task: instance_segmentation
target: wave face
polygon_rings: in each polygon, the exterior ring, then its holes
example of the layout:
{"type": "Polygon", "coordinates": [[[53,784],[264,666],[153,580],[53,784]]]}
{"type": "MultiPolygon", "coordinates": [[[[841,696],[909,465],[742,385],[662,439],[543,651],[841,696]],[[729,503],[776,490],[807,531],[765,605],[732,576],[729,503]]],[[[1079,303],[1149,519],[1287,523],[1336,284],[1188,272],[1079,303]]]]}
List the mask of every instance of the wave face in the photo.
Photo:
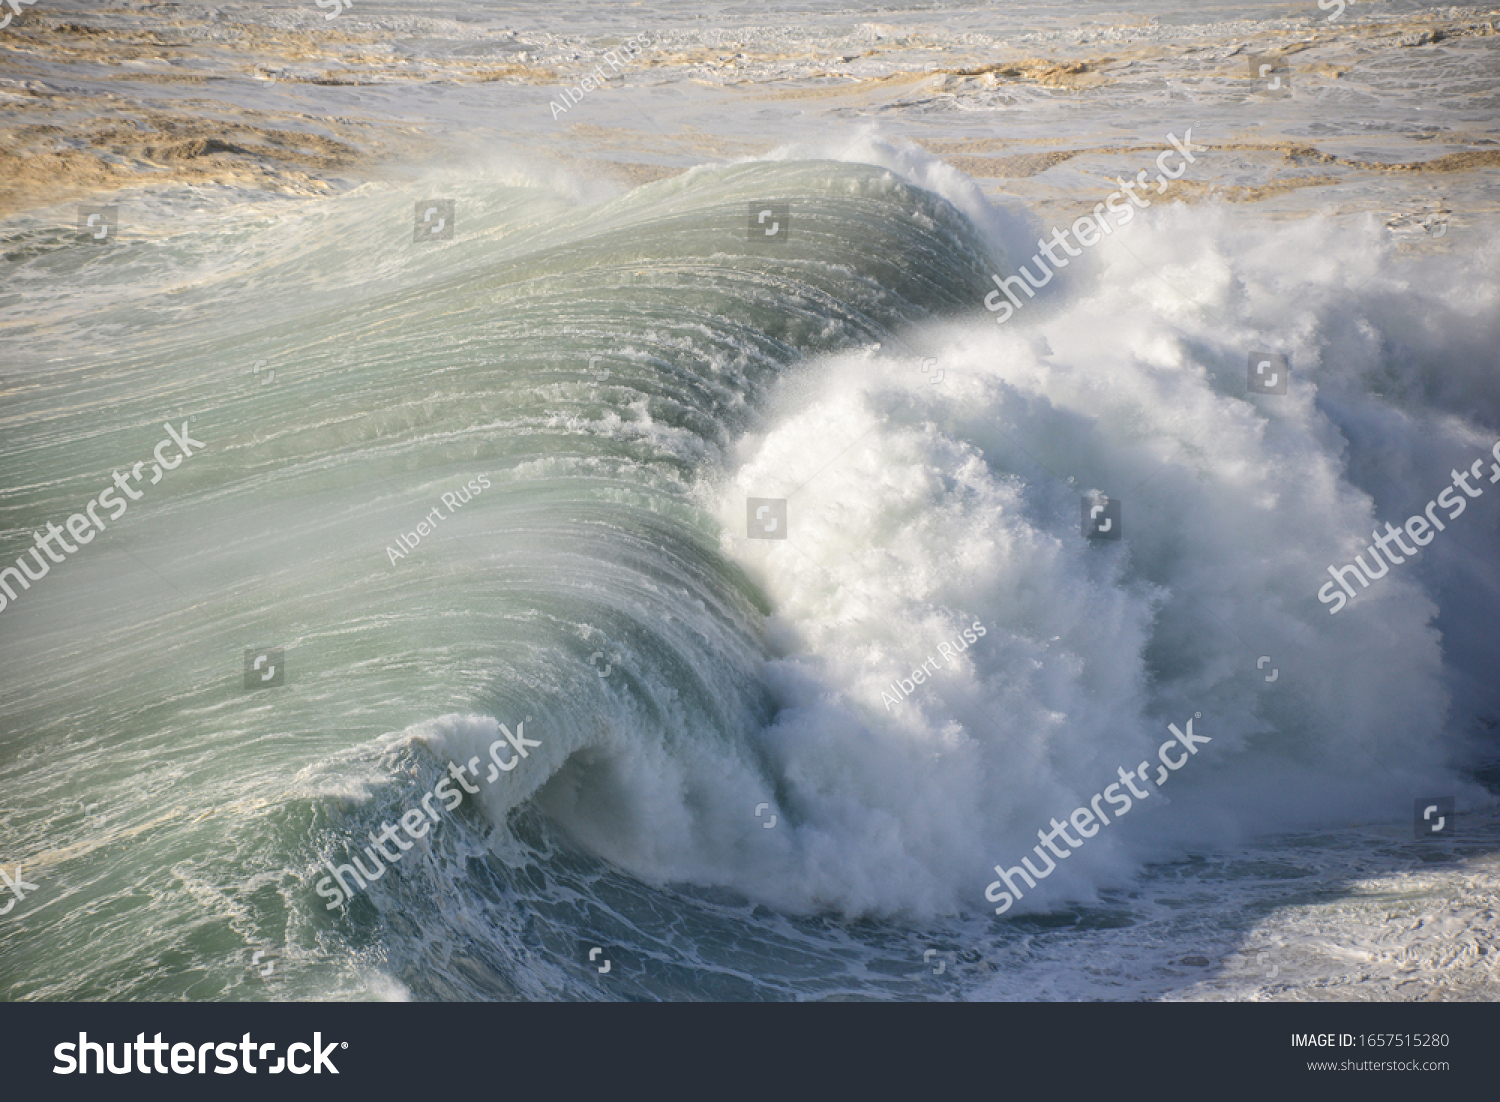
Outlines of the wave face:
{"type": "Polygon", "coordinates": [[[995,940],[984,892],[996,864],[1017,865],[1053,817],[1066,817],[1192,717],[1208,745],[1129,820],[1080,848],[1015,914],[1121,899],[1146,864],[1272,832],[1399,818],[1428,790],[1486,799],[1455,771],[1479,759],[1495,700],[1497,582],[1480,549],[1496,534],[1495,496],[1333,617],[1314,594],[1378,521],[1404,522],[1494,442],[1500,419],[1494,244],[1436,261],[1400,254],[1376,227],[1247,224],[1224,207],[1162,209],[1098,248],[1001,327],[981,304],[1041,228],[1020,211],[994,210],[951,168],[871,141],[844,162],[791,159],[694,172],[599,203],[553,183],[442,184],[455,206],[453,239],[416,240],[410,197],[369,189],[313,208],[171,222],[147,240],[92,252],[36,233],[24,242],[21,364],[6,386],[4,563],[151,448],[169,417],[206,444],[104,535],[2,611],[4,769],[18,849],[50,893],[48,921],[10,930],[8,997],[255,997],[243,946],[283,946],[289,997],[385,994],[451,998],[871,996],[905,989],[878,961],[907,953],[912,922],[995,940]],[[312,886],[433,789],[451,762],[487,761],[502,723],[537,745],[335,914],[312,886]],[[1283,351],[1295,371],[1287,396],[1246,396],[1247,352],[1283,351]],[[1082,539],[1080,496],[1097,490],[1121,501],[1124,540],[1082,539]],[[747,498],[785,499],[788,539],[747,539],[747,498]],[[283,647],[285,686],[246,691],[244,650],[283,647]],[[785,242],[752,237],[751,208],[786,211],[785,242]],[[62,288],[89,307],[87,327],[52,316],[62,288]],[[603,989],[588,950],[608,946],[622,982],[603,989]]]}

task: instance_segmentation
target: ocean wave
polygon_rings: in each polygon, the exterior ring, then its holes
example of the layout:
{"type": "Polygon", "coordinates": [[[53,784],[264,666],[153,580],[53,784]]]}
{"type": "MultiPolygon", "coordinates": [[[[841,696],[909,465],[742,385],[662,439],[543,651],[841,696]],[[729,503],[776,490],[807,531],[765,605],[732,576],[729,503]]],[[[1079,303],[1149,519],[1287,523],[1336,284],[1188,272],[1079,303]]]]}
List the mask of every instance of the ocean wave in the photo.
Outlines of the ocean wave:
{"type": "MultiPolygon", "coordinates": [[[[109,765],[165,744],[180,752],[185,806],[136,858],[185,870],[170,907],[229,906],[187,871],[187,854],[222,848],[277,891],[310,939],[384,922],[394,960],[438,952],[448,931],[490,942],[482,980],[448,975],[426,994],[583,992],[558,966],[507,963],[537,937],[528,912],[555,906],[559,946],[599,921],[590,891],[664,908],[680,888],[812,915],[976,916],[993,874],[1192,715],[1211,743],[1118,830],[1076,851],[1018,913],[1128,885],[1146,863],[1257,834],[1402,815],[1417,787],[1487,799],[1457,771],[1486,750],[1477,733],[1496,713],[1491,624],[1500,596],[1475,542],[1495,533],[1494,501],[1331,619],[1315,593],[1378,519],[1403,519],[1499,426],[1494,245],[1466,243],[1444,264],[1399,252],[1380,227],[1249,222],[1227,206],[1159,207],[1099,246],[1002,328],[983,298],[1046,228],[1018,207],[989,205],[959,173],[913,148],[869,140],[684,175],[594,203],[509,179],[429,181],[456,213],[452,240],[415,238],[411,197],[372,187],[316,207],[272,210],[234,231],[254,264],[195,280],[169,304],[158,299],[214,255],[187,227],[160,249],[134,245],[80,264],[66,249],[27,260],[38,291],[14,323],[61,365],[15,396],[27,439],[13,446],[1,562],[149,436],[166,411],[193,416],[205,449],[123,527],[4,613],[12,673],[4,698],[50,766],[31,801],[49,809],[58,784],[109,791],[109,765]],[[312,891],[318,861],[347,851],[522,719],[543,746],[334,918],[312,891]],[[143,334],[102,377],[47,324],[48,265],[67,266],[72,296],[98,295],[94,326],[143,334]],[[285,647],[286,686],[242,692],[234,663],[255,645],[285,647]],[[1079,529],[1082,497],[1099,491],[1122,504],[1123,540],[1090,542],[1079,529]],[[1246,357],[1261,348],[1285,355],[1293,376],[1287,395],[1246,394],[1246,357]],[[81,744],[72,733],[124,701],[152,720],[81,744]],[[785,538],[752,539],[750,499],[784,503],[785,538]],[[88,696],[125,663],[138,672],[110,703],[88,696]],[[451,511],[441,504],[483,474],[492,487],[451,511]]],[[[83,954],[92,926],[79,911],[49,932],[54,948],[83,954]]],[[[153,919],[118,944],[155,944],[172,925],[153,919]]],[[[74,872],[86,891],[106,892],[103,864],[74,872]]],[[[80,830],[48,810],[27,831],[80,830]]],[[[146,821],[150,808],[125,796],[120,815],[146,821]]]]}

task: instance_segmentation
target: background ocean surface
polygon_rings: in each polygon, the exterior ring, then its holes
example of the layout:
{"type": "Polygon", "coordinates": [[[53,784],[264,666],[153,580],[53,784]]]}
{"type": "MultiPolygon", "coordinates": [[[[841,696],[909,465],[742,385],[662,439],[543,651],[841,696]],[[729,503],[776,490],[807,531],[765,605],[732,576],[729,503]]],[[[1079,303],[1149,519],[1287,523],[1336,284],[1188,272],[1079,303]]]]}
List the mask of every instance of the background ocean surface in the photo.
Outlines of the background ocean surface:
{"type": "Polygon", "coordinates": [[[0,98],[12,112],[0,255],[0,568],[142,460],[141,498],[0,612],[0,867],[37,886],[0,919],[0,998],[43,999],[1495,999],[1497,967],[1500,484],[1333,617],[1315,594],[1381,523],[1403,523],[1500,439],[1500,272],[1495,8],[1408,3],[1292,4],[983,5],[382,3],[176,4],[40,1],[0,34],[0,98]],[[985,886],[1189,719],[1212,742],[998,919],[985,886]],[[1038,248],[1175,144],[1194,152],[1183,176],[998,325],[984,298],[1038,248]],[[479,760],[480,785],[346,906],[328,909],[314,886],[432,791],[452,764],[479,760]],[[652,45],[564,113],[550,107],[631,35],[652,45]],[[1121,502],[1123,540],[1084,540],[1079,501],[1097,491],[1121,502]],[[1262,349],[1288,358],[1286,395],[1246,394],[1246,357],[1262,349]],[[541,744],[490,783],[481,780],[501,725],[541,744]],[[1413,804],[1452,797],[1458,834],[1418,841],[1413,804]],[[748,499],[785,500],[786,539],[749,539],[748,499]],[[147,485],[168,422],[205,446],[147,485]],[[79,204],[117,204],[115,240],[98,246],[78,233],[79,204]],[[1248,75],[1259,53],[1289,57],[1289,96],[1269,96],[1248,75]],[[283,684],[250,689],[245,665],[275,647],[283,684]],[[778,244],[752,233],[753,213],[771,205],[789,218],[778,244]],[[434,204],[453,225],[423,232],[434,204]]]}

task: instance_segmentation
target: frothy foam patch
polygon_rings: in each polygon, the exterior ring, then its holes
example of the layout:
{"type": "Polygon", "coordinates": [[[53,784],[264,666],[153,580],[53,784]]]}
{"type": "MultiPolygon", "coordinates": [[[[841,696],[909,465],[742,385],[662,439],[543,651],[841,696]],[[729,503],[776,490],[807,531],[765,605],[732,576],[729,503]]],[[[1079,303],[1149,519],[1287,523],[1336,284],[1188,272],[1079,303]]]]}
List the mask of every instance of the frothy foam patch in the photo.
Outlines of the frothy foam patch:
{"type": "Polygon", "coordinates": [[[1433,617],[1471,634],[1494,610],[1494,593],[1457,541],[1429,546],[1415,568],[1387,578],[1335,621],[1314,598],[1327,570],[1399,502],[1423,501],[1486,433],[1451,409],[1457,391],[1491,407],[1495,388],[1467,363],[1466,311],[1494,297],[1494,281],[1467,285],[1451,307],[1452,278],[1394,253],[1373,227],[1362,235],[1316,220],[1291,227],[1244,226],[1219,209],[1156,213],[1124,242],[1102,243],[1070,293],[1006,328],[970,322],[935,325],[909,339],[928,357],[870,352],[819,362],[789,384],[772,431],[744,443],[742,465],[715,491],[726,551],[753,570],[775,605],[766,635],[779,654],[765,673],[783,709],[763,740],[777,771],[780,862],[753,861],[730,874],[737,887],[781,904],[863,911],[973,909],[995,863],[1016,864],[1045,829],[1140,761],[1153,760],[1170,724],[1194,716],[1213,745],[1116,829],[1078,849],[1027,902],[1041,909],[1125,880],[1141,861],[1257,831],[1405,816],[1418,789],[1484,795],[1448,772],[1473,716],[1450,712],[1451,684],[1471,678],[1480,655],[1447,650],[1433,617]],[[1285,397],[1247,394],[1248,350],[1285,349],[1295,381],[1285,397]],[[1093,543],[1080,533],[1080,499],[1101,490],[1123,502],[1124,540],[1093,543]],[[966,625],[989,629],[953,662],[943,661],[895,708],[885,696],[966,625]],[[786,499],[786,539],[746,540],[748,498],[786,499]],[[1414,334],[1427,362],[1415,359],[1405,327],[1413,314],[1453,319],[1414,334]],[[1325,255],[1326,261],[1288,273],[1286,255],[1325,255]]]}

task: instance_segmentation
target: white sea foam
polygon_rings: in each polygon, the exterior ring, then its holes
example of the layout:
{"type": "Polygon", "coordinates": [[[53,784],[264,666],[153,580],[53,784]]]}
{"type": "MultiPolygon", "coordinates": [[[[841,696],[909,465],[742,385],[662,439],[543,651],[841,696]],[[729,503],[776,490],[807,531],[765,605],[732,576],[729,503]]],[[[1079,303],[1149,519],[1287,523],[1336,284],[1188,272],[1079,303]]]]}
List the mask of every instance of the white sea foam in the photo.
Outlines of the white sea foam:
{"type": "MultiPolygon", "coordinates": [[[[1479,714],[1495,714],[1495,691],[1476,688],[1490,651],[1445,646],[1445,638],[1477,639],[1496,611],[1494,586],[1470,551],[1442,550],[1334,623],[1314,599],[1326,562],[1400,502],[1425,494],[1430,475],[1489,439],[1457,406],[1493,411],[1499,393],[1472,360],[1474,333],[1496,325],[1492,245],[1452,264],[1400,256],[1375,224],[1353,230],[1319,219],[1277,227],[1216,208],[1163,208],[1097,249],[1045,312],[996,334],[985,318],[929,326],[907,337],[908,351],[873,350],[812,362],[788,380],[770,431],[745,440],[731,477],[708,491],[725,527],[724,551],[749,565],[774,602],[767,634],[778,655],[764,671],[782,710],[762,737],[776,769],[778,827],[759,836],[748,809],[767,795],[746,775],[702,810],[703,778],[689,761],[637,757],[623,812],[598,834],[608,857],[646,876],[724,883],[785,906],[927,913],[973,909],[996,861],[1012,864],[1054,816],[1063,817],[1137,760],[1152,759],[1169,723],[1202,711],[1199,730],[1215,739],[1193,770],[1145,802],[1146,814],[1076,854],[1025,904],[1043,908],[1125,882],[1142,861],[1264,832],[1404,817],[1418,792],[1447,791],[1479,804],[1483,791],[1451,774],[1479,714]],[[975,618],[991,631],[898,711],[882,707],[881,691],[975,618]],[[1124,503],[1125,540],[1095,546],[1079,533],[1079,495],[1101,489],[1124,503]],[[1294,367],[1288,396],[1246,394],[1248,351],[1283,349],[1294,367]],[[743,540],[745,497],[789,498],[789,539],[743,540]],[[918,367],[924,356],[942,366],[941,384],[918,367]],[[1288,271],[1286,256],[1317,258],[1288,271]]],[[[915,154],[874,147],[904,172],[915,154]]],[[[942,171],[929,165],[911,174],[941,186],[942,171]]],[[[948,197],[973,200],[958,180],[948,197]]]]}

